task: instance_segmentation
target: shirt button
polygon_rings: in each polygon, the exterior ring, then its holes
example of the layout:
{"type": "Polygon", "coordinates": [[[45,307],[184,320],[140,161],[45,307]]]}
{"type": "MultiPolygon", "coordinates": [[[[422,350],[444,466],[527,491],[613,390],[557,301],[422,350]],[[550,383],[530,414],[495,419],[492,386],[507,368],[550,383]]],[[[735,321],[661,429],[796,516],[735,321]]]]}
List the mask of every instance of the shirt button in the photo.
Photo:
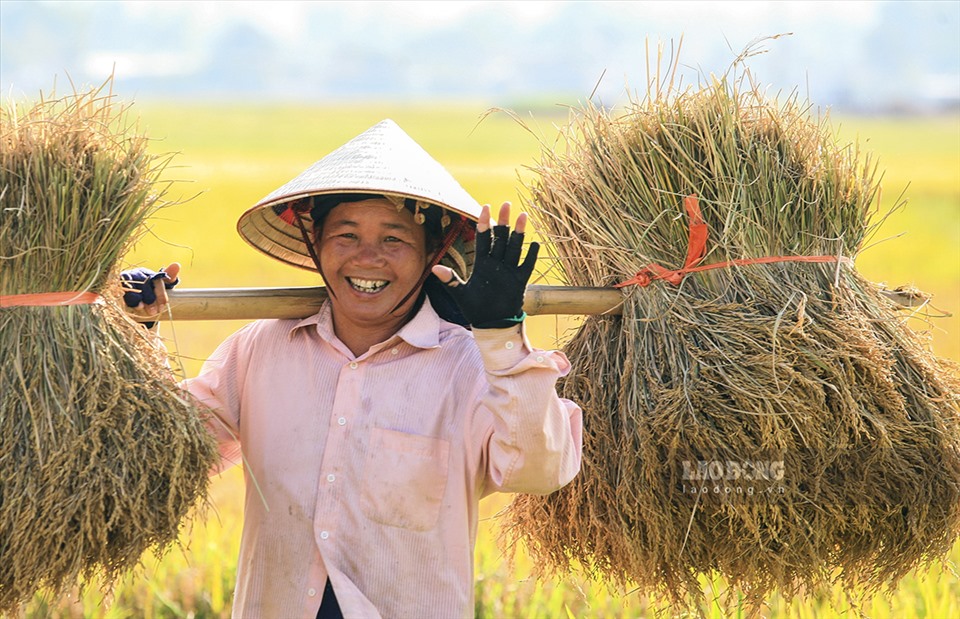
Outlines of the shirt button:
{"type": "Polygon", "coordinates": [[[542,356],[538,356],[536,359],[537,362],[539,363],[543,363],[544,359],[544,357],[542,356]]]}
{"type": "Polygon", "coordinates": [[[350,364],[350,368],[353,369],[357,369],[358,365],[358,363],[356,362],[351,362],[350,364]]]}
{"type": "Polygon", "coordinates": [[[392,356],[393,355],[397,355],[399,351],[398,350],[397,348],[393,348],[391,351],[392,356]]]}
{"type": "Polygon", "coordinates": [[[337,423],[341,426],[345,425],[346,424],[346,420],[344,417],[340,417],[337,421],[337,423]]]}
{"type": "Polygon", "coordinates": [[[317,590],[314,588],[310,588],[307,592],[309,597],[315,597],[317,593],[317,590]]]}
{"type": "Polygon", "coordinates": [[[514,344],[512,341],[508,341],[507,343],[506,341],[505,348],[508,349],[512,349],[514,348],[514,344]]]}
{"type": "Polygon", "coordinates": [[[326,531],[322,531],[320,534],[320,538],[323,540],[325,540],[329,538],[329,533],[326,531]]]}
{"type": "Polygon", "coordinates": [[[335,481],[335,475],[333,474],[329,474],[327,477],[327,481],[332,483],[333,482],[335,481]]]}

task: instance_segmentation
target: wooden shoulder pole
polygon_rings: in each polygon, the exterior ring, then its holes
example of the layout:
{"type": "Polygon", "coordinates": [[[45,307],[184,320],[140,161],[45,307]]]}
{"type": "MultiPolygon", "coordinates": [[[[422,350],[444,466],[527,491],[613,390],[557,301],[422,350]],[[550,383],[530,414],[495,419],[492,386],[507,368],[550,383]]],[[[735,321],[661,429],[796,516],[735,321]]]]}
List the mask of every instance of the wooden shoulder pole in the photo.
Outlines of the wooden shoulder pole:
{"type": "MultiPolygon", "coordinates": [[[[327,297],[324,287],[301,287],[297,288],[234,288],[212,289],[182,289],[168,291],[173,320],[249,320],[269,318],[304,318],[315,313],[327,297]]],[[[526,290],[524,309],[528,315],[578,315],[621,314],[623,294],[619,289],[601,288],[531,285],[526,290]]],[[[929,296],[914,290],[885,290],[881,292],[893,301],[904,307],[915,307],[927,303],[929,296]]],[[[166,315],[159,320],[168,319],[166,315]]]]}

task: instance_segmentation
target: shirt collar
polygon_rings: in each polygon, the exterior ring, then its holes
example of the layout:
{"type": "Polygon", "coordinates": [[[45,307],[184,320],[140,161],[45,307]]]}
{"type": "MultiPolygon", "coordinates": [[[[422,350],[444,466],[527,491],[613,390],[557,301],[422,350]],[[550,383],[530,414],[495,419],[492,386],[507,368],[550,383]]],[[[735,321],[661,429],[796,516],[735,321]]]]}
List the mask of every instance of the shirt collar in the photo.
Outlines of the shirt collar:
{"type": "MultiPolygon", "coordinates": [[[[415,347],[426,349],[439,347],[441,325],[442,321],[430,303],[429,298],[425,298],[421,307],[417,314],[396,333],[385,342],[372,348],[371,352],[398,339],[402,340],[415,347]]],[[[314,326],[321,338],[329,342],[340,342],[333,331],[332,307],[328,298],[317,313],[301,320],[292,327],[289,333],[291,337],[301,328],[314,326]]]]}

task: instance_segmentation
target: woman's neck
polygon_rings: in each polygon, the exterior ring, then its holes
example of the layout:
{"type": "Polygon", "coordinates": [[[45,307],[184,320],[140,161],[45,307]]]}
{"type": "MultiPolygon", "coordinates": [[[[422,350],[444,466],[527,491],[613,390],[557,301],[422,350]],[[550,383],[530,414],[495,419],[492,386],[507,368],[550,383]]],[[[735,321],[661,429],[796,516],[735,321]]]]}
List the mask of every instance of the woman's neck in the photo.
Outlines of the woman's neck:
{"type": "Polygon", "coordinates": [[[379,320],[372,324],[354,320],[342,312],[337,312],[335,303],[332,308],[333,330],[338,339],[357,357],[361,356],[374,346],[388,340],[401,330],[421,309],[423,302],[422,293],[411,306],[408,302],[406,309],[399,310],[388,320],[379,320]]]}
{"type": "Polygon", "coordinates": [[[406,321],[392,326],[381,325],[377,327],[365,327],[349,323],[348,321],[338,321],[334,315],[334,332],[340,341],[357,357],[361,356],[374,346],[389,339],[398,332],[406,321]]]}

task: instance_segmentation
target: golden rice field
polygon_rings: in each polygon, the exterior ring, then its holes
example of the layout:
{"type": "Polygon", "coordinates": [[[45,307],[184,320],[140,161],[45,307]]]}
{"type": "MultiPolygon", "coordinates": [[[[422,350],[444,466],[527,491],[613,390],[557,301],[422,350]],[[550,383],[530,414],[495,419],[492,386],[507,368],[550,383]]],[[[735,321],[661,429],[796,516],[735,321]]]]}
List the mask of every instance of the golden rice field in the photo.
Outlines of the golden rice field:
{"type": "MultiPolygon", "coordinates": [[[[568,113],[561,107],[518,112],[532,133],[501,112],[481,118],[487,107],[471,103],[432,105],[344,105],[327,107],[190,104],[138,105],[142,131],[156,139],[156,152],[178,152],[166,176],[176,182],[167,196],[180,202],[161,211],[126,261],[156,269],[174,260],[183,263],[182,287],[317,286],[317,276],[275,263],[246,246],[235,232],[235,220],[247,208],[337,146],[386,117],[396,121],[454,174],[480,202],[523,201],[522,181],[540,149],[535,133],[550,143],[568,113]]],[[[960,114],[925,118],[834,118],[842,140],[856,140],[879,157],[880,170],[885,170],[883,208],[891,208],[902,194],[908,204],[888,218],[856,265],[867,277],[892,287],[908,284],[933,295],[931,313],[953,316],[910,321],[911,326],[929,332],[931,344],[938,355],[960,361],[960,114]]],[[[235,469],[214,480],[210,507],[184,526],[181,549],[173,549],[160,559],[145,555],[142,566],[107,596],[92,585],[67,599],[33,601],[27,617],[228,617],[242,522],[242,477],[235,469]]],[[[488,498],[476,556],[476,617],[649,617],[656,611],[648,599],[630,591],[613,591],[576,573],[560,580],[536,581],[533,566],[521,555],[509,566],[494,542],[497,511],[509,498],[488,498]]],[[[787,605],[781,599],[770,599],[766,617],[848,616],[860,612],[875,619],[910,617],[960,617],[960,544],[956,545],[948,565],[934,565],[903,580],[896,590],[858,606],[839,589],[787,605]]],[[[221,340],[242,325],[237,321],[178,323],[162,327],[170,348],[178,353],[177,371],[191,377],[221,340]]],[[[569,318],[533,317],[530,322],[534,345],[555,347],[577,323],[569,318]]],[[[703,610],[710,617],[726,616],[718,604],[703,610]]],[[[722,594],[723,583],[704,581],[704,587],[722,594]]]]}

